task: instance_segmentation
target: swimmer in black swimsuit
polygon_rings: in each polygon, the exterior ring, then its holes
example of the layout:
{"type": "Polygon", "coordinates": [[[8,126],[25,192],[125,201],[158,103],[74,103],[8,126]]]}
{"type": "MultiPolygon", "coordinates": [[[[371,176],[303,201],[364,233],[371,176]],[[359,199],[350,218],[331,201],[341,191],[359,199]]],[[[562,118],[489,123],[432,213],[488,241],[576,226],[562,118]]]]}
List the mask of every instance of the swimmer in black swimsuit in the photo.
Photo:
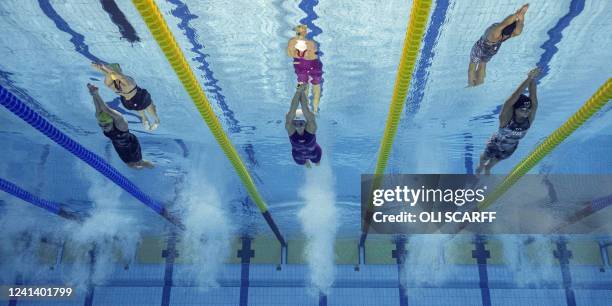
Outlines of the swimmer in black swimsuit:
{"type": "Polygon", "coordinates": [[[507,17],[500,23],[496,23],[492,24],[472,47],[470,55],[470,61],[468,71],[468,87],[477,86],[483,83],[486,75],[486,66],[493,56],[497,53],[503,42],[513,37],[518,36],[522,33],[525,15],[530,4],[525,4],[513,14],[507,17]]]}
{"type": "Polygon", "coordinates": [[[285,127],[290,139],[292,147],[292,157],[297,164],[306,166],[307,168],[311,168],[311,162],[318,166],[322,156],[322,150],[316,140],[316,133],[317,127],[314,114],[308,109],[307,88],[308,84],[299,84],[296,92],[292,100],[289,111],[286,115],[286,120],[285,127]],[[298,109],[298,103],[301,104],[301,109],[298,109]]]}
{"type": "Polygon", "coordinates": [[[500,161],[509,157],[514,153],[520,141],[526,134],[534,121],[538,105],[536,77],[539,75],[540,70],[536,68],[530,71],[526,80],[522,82],[512,95],[505,102],[499,117],[499,127],[497,132],[493,134],[486,146],[485,150],[480,158],[480,163],[476,171],[477,176],[484,170],[486,175],[489,175],[492,167],[500,161]],[[524,95],[523,92],[528,86],[529,92],[529,96],[524,95]]]}
{"type": "Polygon", "coordinates": [[[138,87],[134,80],[130,77],[123,74],[119,64],[114,63],[108,65],[97,63],[92,63],[92,67],[105,74],[105,78],[104,83],[112,90],[120,96],[121,102],[124,108],[137,111],[139,114],[144,127],[148,130],[155,130],[159,125],[160,121],[156,111],[156,107],[151,98],[150,94],[146,89],[138,87]],[[149,112],[154,118],[154,123],[150,125],[147,117],[145,114],[145,110],[149,112]]]}
{"type": "Polygon", "coordinates": [[[113,146],[121,159],[130,167],[137,169],[148,168],[153,168],[154,166],[151,162],[142,159],[141,150],[139,142],[135,135],[129,132],[128,125],[121,114],[107,106],[98,94],[98,88],[91,84],[87,84],[90,94],[92,95],[95,106],[98,125],[102,128],[104,135],[112,141],[113,146]]]}

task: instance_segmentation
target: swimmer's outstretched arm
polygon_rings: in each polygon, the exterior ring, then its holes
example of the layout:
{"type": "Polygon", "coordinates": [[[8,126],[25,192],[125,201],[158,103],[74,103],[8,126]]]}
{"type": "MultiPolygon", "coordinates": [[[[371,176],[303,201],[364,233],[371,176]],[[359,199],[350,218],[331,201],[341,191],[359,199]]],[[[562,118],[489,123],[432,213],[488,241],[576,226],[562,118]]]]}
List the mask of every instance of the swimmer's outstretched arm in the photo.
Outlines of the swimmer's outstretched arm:
{"type": "Polygon", "coordinates": [[[124,131],[128,130],[128,124],[120,113],[111,108],[103,101],[98,92],[98,88],[90,84],[87,84],[89,91],[92,96],[93,100],[96,110],[96,116],[103,112],[108,114],[112,117],[117,128],[124,131]]]}
{"type": "Polygon", "coordinates": [[[295,38],[291,38],[288,43],[287,48],[287,53],[288,57],[296,57],[295,46],[295,38]]]}
{"type": "Polygon", "coordinates": [[[129,86],[135,86],[135,83],[133,79],[121,73],[113,71],[109,67],[102,63],[92,63],[92,66],[96,69],[105,74],[105,78],[110,79],[108,82],[112,82],[110,80],[116,79],[120,81],[120,82],[129,86]]]}
{"type": "Polygon", "coordinates": [[[531,82],[533,78],[531,72],[528,76],[517,88],[511,96],[507,99],[502,108],[499,119],[500,121],[500,127],[506,126],[512,118],[514,110],[513,109],[514,104],[516,103],[520,95],[524,92],[527,87],[531,82]]]}
{"type": "Polygon", "coordinates": [[[288,113],[286,114],[286,118],[285,127],[289,135],[293,134],[295,132],[295,128],[292,122],[295,117],[295,113],[298,107],[299,102],[301,94],[305,89],[306,84],[300,84],[297,88],[296,92],[293,97],[290,106],[288,113]]]}

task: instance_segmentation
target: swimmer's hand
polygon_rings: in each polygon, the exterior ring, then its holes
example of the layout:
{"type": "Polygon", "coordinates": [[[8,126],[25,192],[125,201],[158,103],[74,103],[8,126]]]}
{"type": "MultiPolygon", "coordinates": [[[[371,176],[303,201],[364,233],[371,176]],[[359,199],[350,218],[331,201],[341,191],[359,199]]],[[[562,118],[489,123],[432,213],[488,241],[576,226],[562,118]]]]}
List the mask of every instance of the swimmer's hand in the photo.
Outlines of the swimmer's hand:
{"type": "Polygon", "coordinates": [[[87,86],[89,90],[90,94],[92,94],[92,95],[97,93],[98,91],[98,87],[95,86],[89,83],[88,82],[87,86]]]}
{"type": "Polygon", "coordinates": [[[523,18],[529,7],[529,5],[530,4],[526,3],[519,9],[515,13],[517,17],[522,18],[523,18]]]}
{"type": "Polygon", "coordinates": [[[540,69],[537,67],[528,72],[528,78],[533,79],[537,77],[540,73],[540,69]]]}

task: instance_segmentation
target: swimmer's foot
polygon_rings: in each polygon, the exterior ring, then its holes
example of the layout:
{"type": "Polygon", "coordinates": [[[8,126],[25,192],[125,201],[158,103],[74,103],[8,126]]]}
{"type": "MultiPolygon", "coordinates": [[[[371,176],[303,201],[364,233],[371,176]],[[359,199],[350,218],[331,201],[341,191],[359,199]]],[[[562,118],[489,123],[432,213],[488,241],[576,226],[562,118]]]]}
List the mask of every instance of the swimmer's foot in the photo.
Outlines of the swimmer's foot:
{"type": "Polygon", "coordinates": [[[304,165],[307,167],[305,168],[311,168],[312,167],[310,162],[311,161],[307,160],[304,165]]]}
{"type": "Polygon", "coordinates": [[[153,131],[157,129],[159,125],[159,121],[157,121],[151,125],[150,130],[153,131]]]}
{"type": "Polygon", "coordinates": [[[149,169],[153,169],[155,166],[152,162],[142,159],[139,163],[144,167],[149,169]]]}
{"type": "Polygon", "coordinates": [[[149,130],[150,132],[151,128],[149,124],[148,120],[143,120],[145,121],[142,121],[144,129],[147,130],[149,130]]]}

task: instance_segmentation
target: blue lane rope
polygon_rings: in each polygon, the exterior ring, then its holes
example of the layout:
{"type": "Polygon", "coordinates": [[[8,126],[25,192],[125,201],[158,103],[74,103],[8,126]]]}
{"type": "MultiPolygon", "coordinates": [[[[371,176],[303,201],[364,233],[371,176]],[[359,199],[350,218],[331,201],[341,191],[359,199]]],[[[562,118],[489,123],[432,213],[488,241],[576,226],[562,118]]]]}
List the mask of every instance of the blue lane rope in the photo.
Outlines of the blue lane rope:
{"type": "Polygon", "coordinates": [[[0,86],[0,104],[55,142],[89,165],[119,186],[160,215],[181,228],[184,228],[178,219],[170,214],[162,205],[144,193],[135,185],[100,157],[94,153],[88,150],[56,128],[44,118],[31,109],[1,85],[0,86]]]}
{"type": "Polygon", "coordinates": [[[36,206],[44,209],[52,213],[59,215],[61,210],[60,204],[55,202],[50,201],[40,198],[35,195],[4,179],[0,178],[0,190],[5,192],[32,204],[36,206]]]}

